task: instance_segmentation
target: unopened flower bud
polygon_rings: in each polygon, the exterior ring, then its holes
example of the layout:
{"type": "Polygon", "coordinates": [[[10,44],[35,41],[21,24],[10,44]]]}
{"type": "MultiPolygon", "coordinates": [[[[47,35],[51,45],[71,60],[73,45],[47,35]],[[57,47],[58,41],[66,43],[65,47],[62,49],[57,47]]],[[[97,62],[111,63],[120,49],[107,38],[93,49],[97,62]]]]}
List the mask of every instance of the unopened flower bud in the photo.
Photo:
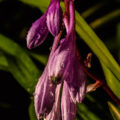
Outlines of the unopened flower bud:
{"type": "Polygon", "coordinates": [[[58,34],[60,30],[61,23],[62,9],[61,11],[59,0],[55,0],[51,5],[48,10],[47,17],[47,25],[48,29],[53,36],[59,35],[58,34]]]}
{"type": "Polygon", "coordinates": [[[27,47],[30,49],[34,48],[38,46],[43,43],[47,36],[49,32],[46,24],[46,14],[48,13],[45,13],[45,14],[35,21],[32,25],[29,31],[28,32],[26,40],[27,40],[27,47]]]}

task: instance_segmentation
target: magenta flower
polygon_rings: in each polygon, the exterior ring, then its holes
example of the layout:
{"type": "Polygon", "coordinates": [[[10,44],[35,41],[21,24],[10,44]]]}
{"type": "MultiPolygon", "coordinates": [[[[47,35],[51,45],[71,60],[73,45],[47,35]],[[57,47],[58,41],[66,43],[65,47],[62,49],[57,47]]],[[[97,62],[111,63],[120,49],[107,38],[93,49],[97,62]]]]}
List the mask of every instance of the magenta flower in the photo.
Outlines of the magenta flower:
{"type": "Polygon", "coordinates": [[[75,120],[76,112],[76,102],[75,104],[73,100],[72,100],[70,95],[68,86],[66,81],[64,81],[63,90],[61,104],[62,119],[63,120],[75,120]]]}
{"type": "Polygon", "coordinates": [[[57,86],[55,94],[55,101],[52,109],[48,116],[47,115],[46,120],[60,120],[60,115],[61,117],[60,112],[60,94],[61,84],[57,85],[57,86]]]}
{"type": "Polygon", "coordinates": [[[69,19],[69,23],[66,19],[67,23],[65,25],[67,34],[66,37],[61,40],[59,45],[60,46],[56,45],[59,34],[62,16],[61,14],[60,1],[58,0],[51,0],[51,2],[47,10],[43,16],[33,23],[33,24],[28,33],[27,38],[27,45],[30,49],[38,46],[44,41],[48,34],[49,31],[53,36],[57,36],[53,43],[52,51],[51,51],[47,66],[46,65],[45,69],[36,86],[34,94],[34,103],[36,115],[38,120],[42,119],[49,120],[62,120],[75,120],[76,112],[76,102],[82,102],[83,99],[86,91],[85,76],[81,63],[80,63],[76,54],[76,50],[75,29],[75,18],[73,0],[69,0],[69,12],[70,14],[69,19]],[[60,101],[61,103],[61,111],[60,108],[60,101]],[[57,46],[59,47],[54,47],[57,46]]]}
{"type": "Polygon", "coordinates": [[[48,74],[50,79],[54,82],[59,82],[66,79],[67,78],[69,74],[69,70],[72,62],[75,55],[75,51],[74,40],[73,41],[70,34],[68,35],[67,35],[65,39],[62,39],[62,41],[60,45],[54,53],[51,58],[48,66],[48,70],[49,70],[48,74]]]}
{"type": "Polygon", "coordinates": [[[47,11],[46,13],[33,23],[29,31],[28,32],[26,40],[27,40],[27,47],[30,49],[34,48],[38,46],[43,43],[45,39],[46,39],[49,32],[46,24],[46,19],[47,11]]]}
{"type": "Polygon", "coordinates": [[[75,49],[75,42],[74,38],[72,34],[69,34],[62,42],[53,55],[50,60],[48,67],[49,73],[48,71],[49,77],[49,78],[52,82],[57,83],[61,82],[62,81],[66,80],[69,87],[71,97],[72,97],[74,101],[81,102],[83,100],[85,93],[85,77],[82,66],[79,61],[76,54],[75,49]]]}
{"type": "Polygon", "coordinates": [[[34,94],[34,102],[35,110],[38,120],[41,118],[43,118],[48,115],[52,108],[55,101],[55,92],[56,86],[53,84],[51,82],[48,77],[47,68],[48,67],[46,67],[36,86],[34,94]]]}
{"type": "Polygon", "coordinates": [[[85,96],[86,91],[86,87],[85,76],[83,69],[82,65],[81,65],[76,56],[75,57],[70,67],[69,72],[70,73],[66,80],[67,84],[68,84],[68,88],[70,93],[71,99],[75,102],[79,102],[80,104],[85,96]]]}

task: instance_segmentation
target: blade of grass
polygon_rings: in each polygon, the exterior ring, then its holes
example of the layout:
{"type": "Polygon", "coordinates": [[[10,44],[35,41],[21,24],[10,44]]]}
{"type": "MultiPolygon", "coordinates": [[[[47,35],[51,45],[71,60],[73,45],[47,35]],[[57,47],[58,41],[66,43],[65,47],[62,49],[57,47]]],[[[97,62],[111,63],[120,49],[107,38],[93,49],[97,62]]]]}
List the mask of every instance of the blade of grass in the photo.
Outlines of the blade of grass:
{"type": "Polygon", "coordinates": [[[107,3],[105,2],[101,2],[99,3],[98,3],[95,5],[86,10],[82,13],[81,14],[82,17],[85,18],[89,17],[91,15],[101,8],[107,3]]]}
{"type": "Polygon", "coordinates": [[[115,120],[120,120],[120,113],[114,105],[110,102],[108,102],[108,103],[110,110],[111,113],[114,119],[115,120]]]}
{"type": "Polygon", "coordinates": [[[107,84],[116,96],[120,99],[120,81],[117,80],[117,79],[107,67],[101,62],[101,63],[103,70],[106,80],[107,84]]]}
{"type": "Polygon", "coordinates": [[[30,120],[37,120],[35,113],[34,106],[34,104],[32,100],[31,102],[28,110],[29,114],[30,120]]]}
{"type": "Polygon", "coordinates": [[[11,73],[14,77],[22,86],[24,88],[30,93],[32,94],[34,90],[35,85],[38,80],[41,71],[39,70],[38,69],[29,56],[19,45],[12,40],[2,35],[0,35],[0,49],[9,56],[7,57],[8,65],[6,68],[5,67],[3,67],[11,73]]]}
{"type": "MultiPolygon", "coordinates": [[[[103,25],[109,21],[110,21],[120,16],[120,9],[116,9],[118,10],[115,10],[104,16],[95,20],[96,21],[91,22],[90,25],[92,28],[96,29],[103,25]]],[[[82,15],[82,14],[81,13],[81,15],[82,15]]]]}

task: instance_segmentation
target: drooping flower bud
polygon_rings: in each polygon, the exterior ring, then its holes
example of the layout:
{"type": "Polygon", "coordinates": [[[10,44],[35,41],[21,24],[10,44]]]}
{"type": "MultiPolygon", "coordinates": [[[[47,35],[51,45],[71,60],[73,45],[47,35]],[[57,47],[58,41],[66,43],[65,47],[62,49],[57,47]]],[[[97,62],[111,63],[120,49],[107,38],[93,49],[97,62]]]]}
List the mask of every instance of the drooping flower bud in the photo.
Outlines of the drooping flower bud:
{"type": "Polygon", "coordinates": [[[47,17],[47,25],[48,29],[53,36],[59,35],[58,34],[60,30],[61,22],[62,17],[61,19],[62,15],[62,9],[61,11],[59,0],[54,0],[54,1],[51,5],[48,10],[47,17]]]}
{"type": "Polygon", "coordinates": [[[43,13],[43,16],[42,16],[33,23],[29,31],[28,32],[26,39],[27,41],[27,47],[30,49],[34,48],[38,46],[43,43],[47,36],[49,32],[46,24],[46,19],[47,11],[44,15],[43,13]]]}
{"type": "Polygon", "coordinates": [[[55,101],[55,92],[56,86],[52,84],[50,80],[49,79],[47,73],[48,75],[47,68],[45,68],[45,69],[36,86],[34,96],[34,102],[35,110],[38,120],[41,118],[41,119],[47,116],[50,112],[52,108],[55,101]]]}
{"type": "Polygon", "coordinates": [[[67,84],[65,80],[64,82],[62,96],[61,105],[62,119],[63,120],[75,120],[76,112],[76,103],[74,103],[74,100],[73,102],[69,93],[68,85],[67,84]]]}

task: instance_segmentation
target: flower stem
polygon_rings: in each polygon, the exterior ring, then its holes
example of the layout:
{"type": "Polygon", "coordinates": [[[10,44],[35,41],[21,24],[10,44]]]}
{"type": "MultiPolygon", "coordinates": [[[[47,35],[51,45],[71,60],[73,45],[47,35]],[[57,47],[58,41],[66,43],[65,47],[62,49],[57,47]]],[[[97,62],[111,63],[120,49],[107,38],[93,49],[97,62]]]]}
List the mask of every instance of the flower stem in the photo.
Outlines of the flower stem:
{"type": "Polygon", "coordinates": [[[72,32],[70,31],[75,32],[75,14],[74,1],[72,0],[70,0],[69,7],[70,14],[69,27],[69,31],[72,32]]]}
{"type": "Polygon", "coordinates": [[[65,17],[66,15],[68,22],[69,20],[69,0],[64,0],[65,6],[65,17]]]}
{"type": "Polygon", "coordinates": [[[94,80],[97,81],[101,84],[101,88],[102,86],[107,93],[114,101],[115,102],[117,103],[120,108],[120,101],[111,90],[102,80],[96,77],[89,72],[85,66],[84,69],[85,73],[88,73],[86,74],[94,80]]]}
{"type": "Polygon", "coordinates": [[[117,98],[117,97],[107,85],[99,78],[98,78],[89,71],[87,67],[86,68],[82,59],[79,51],[77,47],[76,49],[78,58],[82,64],[84,69],[84,72],[91,78],[96,81],[96,85],[98,82],[98,87],[103,87],[103,88],[111,98],[120,108],[120,99],[117,98]]]}
{"type": "Polygon", "coordinates": [[[59,34],[54,38],[54,42],[53,43],[52,48],[49,59],[51,56],[52,56],[56,49],[59,43],[63,30],[60,30],[59,34]]]}

